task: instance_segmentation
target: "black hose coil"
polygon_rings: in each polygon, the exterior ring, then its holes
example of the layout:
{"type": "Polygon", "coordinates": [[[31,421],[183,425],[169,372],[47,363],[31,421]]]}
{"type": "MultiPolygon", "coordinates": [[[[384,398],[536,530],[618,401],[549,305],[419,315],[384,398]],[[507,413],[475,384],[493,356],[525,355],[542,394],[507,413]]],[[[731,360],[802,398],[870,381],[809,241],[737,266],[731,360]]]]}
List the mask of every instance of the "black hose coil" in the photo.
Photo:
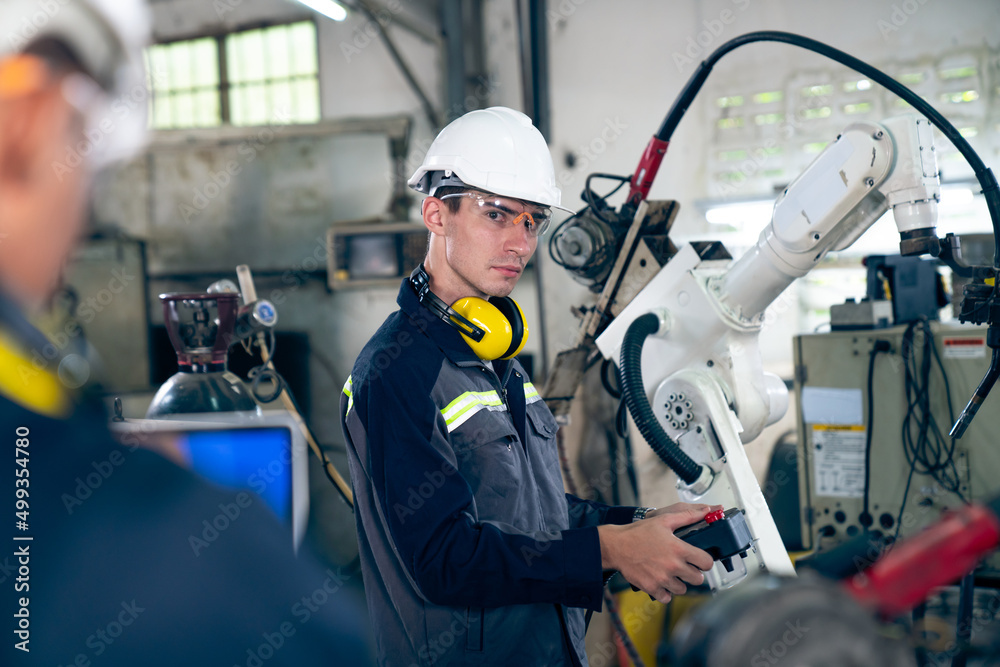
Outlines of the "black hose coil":
{"type": "Polygon", "coordinates": [[[634,320],[625,334],[621,348],[620,365],[621,389],[625,397],[627,406],[641,434],[661,460],[667,465],[687,484],[695,482],[701,474],[702,466],[686,455],[664,430],[657,420],[647,399],[643,385],[641,367],[641,357],[643,345],[647,336],[656,332],[659,328],[659,319],[654,313],[648,313],[634,320]]]}

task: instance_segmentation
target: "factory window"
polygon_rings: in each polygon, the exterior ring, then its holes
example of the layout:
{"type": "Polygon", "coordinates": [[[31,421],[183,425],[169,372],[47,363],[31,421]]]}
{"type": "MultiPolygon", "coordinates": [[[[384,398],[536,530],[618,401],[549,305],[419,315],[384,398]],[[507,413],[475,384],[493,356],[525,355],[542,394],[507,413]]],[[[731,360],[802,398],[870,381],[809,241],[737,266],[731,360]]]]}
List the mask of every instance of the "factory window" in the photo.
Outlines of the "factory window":
{"type": "Polygon", "coordinates": [[[844,113],[850,115],[861,113],[866,113],[872,109],[872,104],[868,102],[861,102],[857,103],[850,103],[843,106],[844,113]]]}
{"type": "Polygon", "coordinates": [[[978,91],[972,90],[967,90],[941,94],[940,99],[942,102],[955,104],[959,104],[976,101],[979,97],[978,91]]]}
{"type": "Polygon", "coordinates": [[[716,173],[716,180],[725,183],[735,183],[743,181],[746,177],[742,172],[736,171],[729,171],[725,172],[716,173]]]}
{"type": "Polygon", "coordinates": [[[753,96],[753,101],[758,104],[764,104],[778,102],[782,101],[783,97],[783,91],[769,91],[767,92],[758,93],[753,96]]]}
{"type": "Polygon", "coordinates": [[[843,83],[843,88],[844,92],[868,91],[871,87],[871,81],[867,79],[862,79],[860,80],[851,81],[843,83]]]}
{"type": "Polygon", "coordinates": [[[716,101],[717,106],[722,108],[742,106],[744,102],[744,97],[737,95],[731,96],[719,97],[716,101]]]}
{"type": "Polygon", "coordinates": [[[832,94],[833,89],[832,85],[826,84],[814,85],[803,88],[801,92],[803,96],[808,97],[828,96],[832,94]]]}
{"type": "Polygon", "coordinates": [[[801,109],[800,117],[807,120],[811,120],[830,117],[832,112],[831,107],[827,106],[822,107],[801,109]]]}
{"type": "Polygon", "coordinates": [[[721,151],[718,156],[719,160],[724,161],[738,161],[746,158],[748,155],[746,150],[738,149],[734,149],[736,150],[721,151]]]}
{"type": "Polygon", "coordinates": [[[151,47],[146,54],[151,92],[150,125],[156,129],[217,126],[228,124],[241,126],[292,123],[312,123],[320,119],[316,26],[311,21],[243,31],[220,36],[174,42],[151,47]]]}
{"type": "Polygon", "coordinates": [[[967,66],[939,70],[939,77],[944,80],[955,79],[970,78],[976,76],[977,70],[975,66],[967,66]]]}
{"type": "Polygon", "coordinates": [[[759,114],[754,116],[755,125],[771,125],[779,123],[784,120],[784,114],[778,113],[770,113],[766,114],[759,114]]]}
{"type": "Polygon", "coordinates": [[[212,37],[153,46],[147,52],[147,68],[152,95],[150,113],[151,127],[158,129],[182,127],[202,127],[219,125],[221,121],[219,90],[219,67],[216,41],[212,37]]]}
{"type": "Polygon", "coordinates": [[[228,36],[226,42],[227,61],[229,69],[229,89],[231,121],[232,125],[258,125],[278,122],[307,123],[317,122],[320,118],[316,34],[315,24],[310,21],[243,32],[228,36]]]}

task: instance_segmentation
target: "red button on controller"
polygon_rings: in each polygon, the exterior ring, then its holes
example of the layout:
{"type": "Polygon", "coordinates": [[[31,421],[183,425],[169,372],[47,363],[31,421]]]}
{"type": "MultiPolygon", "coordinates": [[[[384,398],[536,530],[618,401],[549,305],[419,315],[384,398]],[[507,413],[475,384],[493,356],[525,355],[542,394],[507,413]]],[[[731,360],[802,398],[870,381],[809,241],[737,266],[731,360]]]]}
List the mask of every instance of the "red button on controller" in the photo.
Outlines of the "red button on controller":
{"type": "Polygon", "coordinates": [[[724,518],[724,510],[716,510],[706,515],[704,519],[706,523],[710,524],[715,522],[724,518]]]}

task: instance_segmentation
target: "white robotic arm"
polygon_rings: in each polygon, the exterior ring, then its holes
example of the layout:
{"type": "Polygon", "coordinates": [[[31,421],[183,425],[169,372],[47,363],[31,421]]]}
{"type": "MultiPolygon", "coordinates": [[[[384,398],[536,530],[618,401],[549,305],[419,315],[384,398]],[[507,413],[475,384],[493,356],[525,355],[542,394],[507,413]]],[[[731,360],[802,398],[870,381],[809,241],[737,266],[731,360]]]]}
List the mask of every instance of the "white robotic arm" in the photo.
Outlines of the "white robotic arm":
{"type": "Polygon", "coordinates": [[[890,119],[881,124],[867,122],[852,124],[786,189],[775,204],[771,223],[762,233],[756,246],[742,257],[721,279],[719,298],[736,317],[749,320],[757,316],[793,281],[809,272],[829,251],[847,248],[891,207],[902,239],[934,238],[940,187],[931,124],[919,116],[909,114],[890,119]]]}
{"type": "Polygon", "coordinates": [[[775,204],[772,220],[755,246],[735,262],[702,261],[691,246],[684,246],[607,327],[595,343],[606,358],[618,360],[628,329],[640,317],[653,311],[661,323],[656,335],[645,340],[641,364],[642,388],[657,422],[686,455],[701,466],[701,476],[690,484],[678,481],[681,499],[743,508],[757,548],[731,572],[718,563],[707,579],[712,588],[726,588],[757,569],[792,575],[794,571],[742,446],[787,411],[787,388],[779,377],[763,372],[757,340],[766,308],[797,278],[811,271],[829,251],[848,247],[891,207],[904,242],[934,238],[939,186],[932,131],[927,121],[913,114],[878,123],[858,123],[850,126],[786,189],[775,204]]]}

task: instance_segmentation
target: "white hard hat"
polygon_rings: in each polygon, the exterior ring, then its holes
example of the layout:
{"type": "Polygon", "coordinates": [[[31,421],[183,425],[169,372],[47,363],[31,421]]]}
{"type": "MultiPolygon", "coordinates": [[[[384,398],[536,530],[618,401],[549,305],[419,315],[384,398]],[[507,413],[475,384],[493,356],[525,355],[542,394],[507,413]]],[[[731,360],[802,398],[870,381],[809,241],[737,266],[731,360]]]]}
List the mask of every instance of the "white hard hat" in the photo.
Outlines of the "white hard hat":
{"type": "Polygon", "coordinates": [[[561,190],[556,186],[553,163],[547,144],[539,131],[533,126],[529,117],[520,112],[504,107],[492,107],[487,109],[471,111],[453,121],[442,130],[431,145],[422,164],[408,181],[410,188],[432,196],[438,187],[456,185],[479,189],[491,193],[567,210],[561,206],[561,190]]]}
{"type": "MultiPolygon", "coordinates": [[[[100,151],[105,162],[131,157],[143,147],[146,135],[148,95],[142,50],[149,44],[151,24],[145,0],[0,0],[0,59],[22,52],[31,45],[43,39],[51,39],[65,45],[79,61],[84,70],[105,92],[108,101],[99,117],[102,133],[100,151]]],[[[99,139],[88,137],[94,144],[99,139]]]]}

